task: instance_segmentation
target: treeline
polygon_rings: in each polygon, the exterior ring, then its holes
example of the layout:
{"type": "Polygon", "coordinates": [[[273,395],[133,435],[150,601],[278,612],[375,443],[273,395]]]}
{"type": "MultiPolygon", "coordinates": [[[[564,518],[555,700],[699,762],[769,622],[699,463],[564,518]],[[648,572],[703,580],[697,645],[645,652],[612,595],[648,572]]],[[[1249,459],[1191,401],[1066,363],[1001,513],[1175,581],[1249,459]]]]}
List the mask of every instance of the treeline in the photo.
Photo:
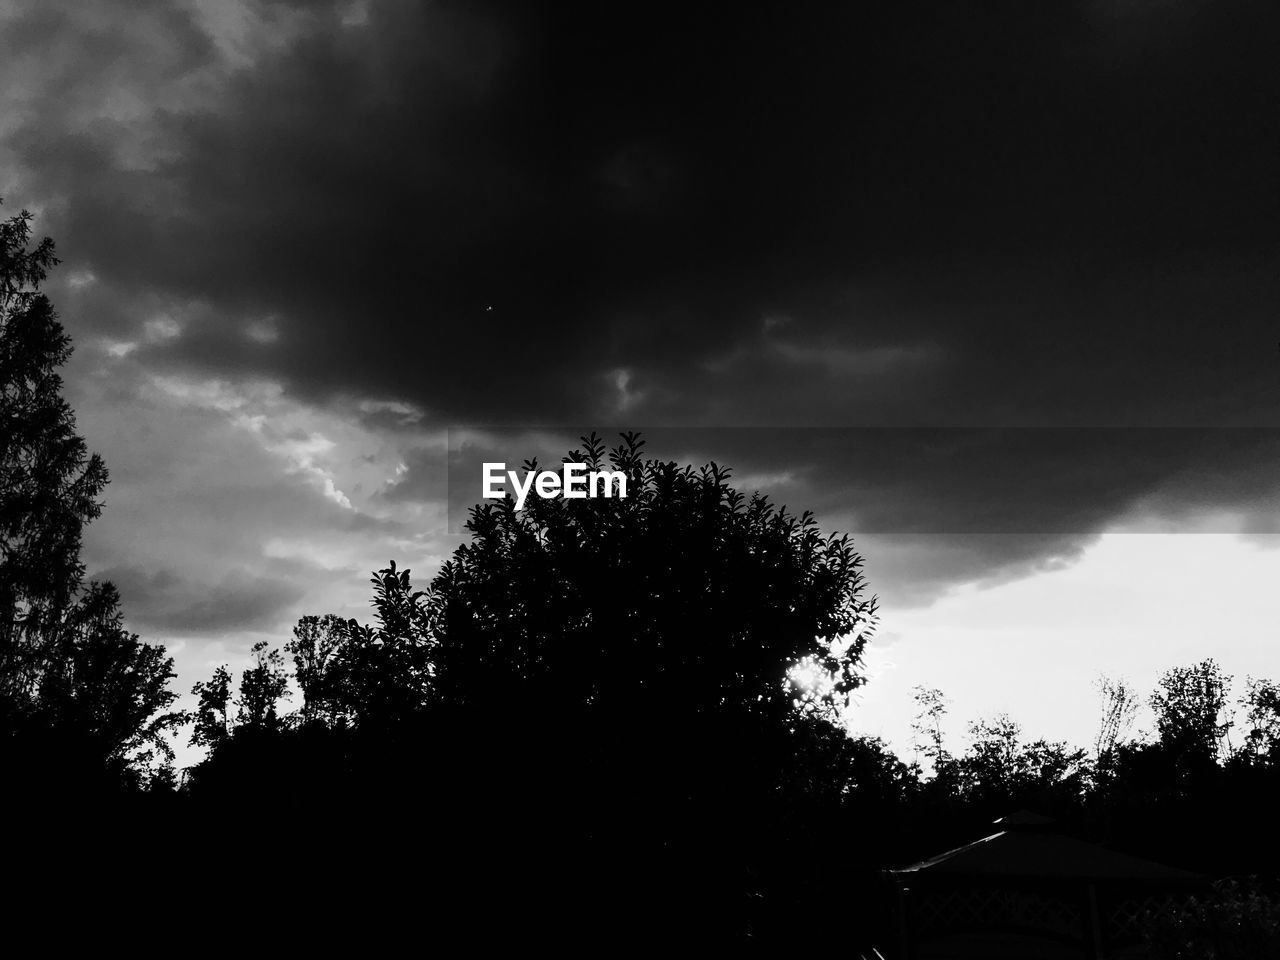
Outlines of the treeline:
{"type": "Polygon", "coordinates": [[[1191,665],[1169,669],[1145,697],[1124,682],[1103,678],[1098,682],[1101,704],[1097,735],[1089,748],[1025,737],[1020,726],[1006,715],[970,723],[965,750],[953,753],[941,733],[947,704],[940,690],[916,688],[916,749],[904,793],[948,819],[945,810],[964,811],[964,817],[983,822],[1022,807],[1055,817],[1113,845],[1213,875],[1268,872],[1277,841],[1270,812],[1280,786],[1280,688],[1271,680],[1248,678],[1238,696],[1232,697],[1232,680],[1212,658],[1191,665]],[[1135,728],[1143,705],[1148,708],[1154,728],[1139,733],[1135,728]]]}
{"type": "MultiPolygon", "coordinates": [[[[1209,876],[1276,879],[1275,800],[1280,794],[1280,686],[1250,677],[1234,698],[1231,680],[1212,659],[1167,671],[1145,697],[1123,682],[1102,679],[1098,734],[1088,748],[1027,737],[1007,715],[972,722],[963,746],[954,750],[945,738],[947,703],[940,690],[916,688],[915,751],[899,757],[877,738],[848,734],[831,711],[791,683],[786,721],[772,727],[747,711],[719,713],[715,724],[664,699],[642,712],[609,718],[586,696],[569,714],[556,710],[560,686],[530,700],[497,682],[491,702],[435,700],[444,650],[428,634],[432,613],[466,577],[448,568],[430,591],[414,592],[408,573],[391,566],[373,578],[377,628],[332,616],[302,618],[282,651],[260,644],[237,686],[225,667],[201,685],[192,741],[209,748],[208,758],[189,772],[184,791],[225,804],[269,796],[293,810],[323,797],[355,810],[391,797],[466,835],[463,858],[489,864],[538,863],[542,878],[589,916],[617,918],[561,872],[566,864],[596,863],[591,880],[645,898],[634,886],[659,885],[667,896],[651,908],[669,913],[683,904],[717,902],[714,935],[779,942],[798,912],[828,911],[857,942],[889,942],[881,870],[941,852],[993,831],[991,820],[1024,808],[1056,818],[1062,830],[1209,876]],[[383,684],[376,656],[419,678],[419,699],[405,696],[406,683],[383,684]],[[1144,705],[1154,723],[1147,733],[1134,730],[1144,705]],[[422,651],[422,661],[396,649],[397,642],[422,651]]],[[[1225,925],[1238,932],[1242,910],[1255,933],[1280,918],[1274,896],[1259,898],[1252,880],[1182,920],[1198,931],[1225,925]]],[[[434,857],[460,856],[451,836],[430,843],[434,857]]]]}
{"type": "MultiPolygon", "coordinates": [[[[1100,678],[1098,732],[1090,747],[1026,737],[1020,724],[1005,714],[969,722],[961,750],[953,750],[944,734],[949,703],[940,689],[915,688],[914,748],[909,756],[896,753],[880,738],[851,733],[835,714],[799,708],[791,720],[789,776],[797,778],[810,801],[819,800],[839,819],[876,824],[873,842],[861,837],[859,859],[877,867],[899,865],[976,836],[997,817],[1025,808],[1060,820],[1065,827],[1122,848],[1213,875],[1269,872],[1277,848],[1272,809],[1280,793],[1280,684],[1250,677],[1234,699],[1231,680],[1213,659],[1168,670],[1145,697],[1123,681],[1100,678]],[[1141,732],[1136,724],[1145,705],[1155,725],[1141,732]]],[[[190,742],[209,748],[208,758],[187,772],[182,787],[193,794],[241,788],[262,789],[261,776],[283,778],[276,786],[285,789],[296,771],[281,758],[303,756],[323,742],[343,751],[359,750],[359,731],[371,722],[371,705],[386,689],[364,659],[380,632],[329,614],[301,618],[282,651],[259,642],[237,686],[225,666],[192,691],[199,699],[190,742]],[[300,700],[295,710],[285,709],[295,693],[300,700]]],[[[388,607],[412,597],[408,574],[391,566],[374,576],[374,603],[384,623],[388,607]]]]}

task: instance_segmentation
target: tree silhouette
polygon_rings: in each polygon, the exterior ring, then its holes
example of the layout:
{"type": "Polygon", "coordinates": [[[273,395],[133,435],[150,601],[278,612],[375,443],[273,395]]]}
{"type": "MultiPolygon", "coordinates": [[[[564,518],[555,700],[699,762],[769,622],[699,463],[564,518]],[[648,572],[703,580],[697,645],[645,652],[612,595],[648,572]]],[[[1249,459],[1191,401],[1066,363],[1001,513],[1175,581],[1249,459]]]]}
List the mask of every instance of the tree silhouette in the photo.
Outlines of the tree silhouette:
{"type": "Polygon", "coordinates": [[[30,215],[24,212],[0,224],[0,723],[9,735],[2,740],[10,770],[34,790],[39,781],[74,776],[129,782],[137,776],[137,761],[172,758],[164,733],[182,720],[181,714],[165,712],[176,697],[168,688],[174,664],[161,647],[145,644],[124,629],[118,594],[110,584],[85,584],[80,551],[82,527],[101,512],[99,498],[109,478],[102,461],[76,433],[74,415],[62,395],[58,370],[72,350],[50,301],[38,289],[57,260],[50,239],[30,247],[30,215]]]}
{"type": "Polygon", "coordinates": [[[1100,767],[1105,769],[1111,762],[1117,748],[1127,740],[1136,717],[1139,703],[1137,693],[1122,679],[1113,679],[1102,675],[1098,681],[1098,688],[1103,704],[1103,715],[1094,744],[1094,756],[1100,767]]]}
{"type": "Polygon", "coordinates": [[[284,661],[280,652],[269,648],[267,641],[260,641],[251,648],[252,665],[242,673],[239,691],[237,719],[238,726],[259,730],[273,730],[280,727],[279,702],[288,697],[288,678],[284,668],[284,661]]]}
{"type": "Polygon", "coordinates": [[[1150,700],[1155,716],[1160,742],[1169,752],[1180,757],[1189,773],[1197,769],[1212,766],[1227,747],[1225,740],[1231,723],[1224,715],[1231,678],[1223,675],[1216,661],[1208,659],[1191,666],[1174,668],[1164,674],[1150,700]]]}
{"type": "Polygon", "coordinates": [[[242,672],[237,695],[233,700],[230,673],[225,665],[217,667],[210,681],[196,683],[191,691],[198,699],[198,705],[192,716],[193,726],[190,743],[215,749],[228,741],[233,734],[242,731],[264,734],[279,732],[288,724],[279,711],[280,701],[289,697],[287,676],[282,654],[261,640],[251,648],[252,665],[242,672]]]}
{"type": "Polygon", "coordinates": [[[340,665],[344,662],[343,647],[353,631],[348,622],[332,614],[321,617],[308,615],[300,618],[293,630],[293,639],[285,644],[285,651],[291,655],[295,666],[295,678],[302,695],[301,719],[303,723],[334,722],[338,717],[344,698],[342,691],[343,681],[340,665]]]}
{"type": "Polygon", "coordinates": [[[29,250],[31,216],[25,211],[0,225],[0,527],[0,632],[0,695],[18,700],[35,694],[47,655],[45,639],[60,626],[84,575],[79,555],[82,526],[100,514],[99,498],[108,480],[102,459],[87,452],[84,440],[75,433],[74,415],[61,394],[61,379],[56,371],[70,356],[70,343],[48,298],[37,290],[56,261],[52,242],[47,238],[29,250]]]}
{"type": "Polygon", "coordinates": [[[1246,684],[1246,692],[1239,702],[1243,710],[1245,726],[1241,754],[1252,762],[1266,762],[1280,759],[1280,685],[1271,680],[1249,677],[1246,684]]]}
{"type": "Polygon", "coordinates": [[[409,569],[398,570],[394,561],[371,578],[376,626],[369,627],[348,620],[333,668],[332,686],[336,689],[339,707],[367,729],[395,727],[434,704],[430,680],[438,668],[434,661],[437,645],[423,600],[426,592],[412,590],[409,569]]]}
{"type": "Polygon", "coordinates": [[[232,726],[232,717],[229,710],[232,698],[231,675],[225,666],[218,666],[209,682],[197,682],[191,691],[198,699],[197,708],[192,715],[193,727],[190,742],[194,745],[215,748],[224,742],[230,734],[232,726]]]}
{"type": "Polygon", "coordinates": [[[971,747],[957,764],[964,800],[993,815],[1020,808],[1032,808],[1048,813],[1059,813],[1078,803],[1087,788],[1091,771],[1083,751],[1061,742],[1050,742],[1042,739],[1029,743],[1023,743],[1021,726],[1003,714],[988,720],[976,721],[970,725],[971,747]]]}
{"type": "Polygon", "coordinates": [[[947,700],[941,690],[917,685],[912,692],[917,711],[911,725],[914,749],[936,765],[947,760],[949,755],[946,749],[942,723],[947,713],[947,700]]]}
{"type": "MultiPolygon", "coordinates": [[[[554,785],[536,810],[551,832],[595,862],[652,866],[610,871],[609,882],[649,900],[662,889],[666,912],[701,901],[699,924],[734,929],[751,898],[775,893],[792,866],[784,852],[807,835],[805,810],[824,809],[830,795],[815,756],[830,756],[822,716],[836,716],[862,682],[861,653],[876,620],[875,599],[864,598],[863,562],[847,537],[820,534],[814,517],[777,508],[761,495],[748,496],[732,487],[730,471],[714,463],[697,468],[644,458],[641,438],[627,433],[611,451],[593,434],[563,460],[624,473],[626,498],[532,499],[518,512],[510,500],[473,508],[467,526],[472,540],[459,548],[420,597],[405,579],[383,577],[382,623],[411,671],[416,653],[426,668],[412,675],[437,707],[496,745],[518,728],[538,759],[535,766],[505,749],[478,751],[499,761],[499,781],[516,771],[554,785]],[[808,683],[798,687],[792,670],[802,664],[808,683]]],[[[484,769],[470,775],[500,790],[484,769]]]]}

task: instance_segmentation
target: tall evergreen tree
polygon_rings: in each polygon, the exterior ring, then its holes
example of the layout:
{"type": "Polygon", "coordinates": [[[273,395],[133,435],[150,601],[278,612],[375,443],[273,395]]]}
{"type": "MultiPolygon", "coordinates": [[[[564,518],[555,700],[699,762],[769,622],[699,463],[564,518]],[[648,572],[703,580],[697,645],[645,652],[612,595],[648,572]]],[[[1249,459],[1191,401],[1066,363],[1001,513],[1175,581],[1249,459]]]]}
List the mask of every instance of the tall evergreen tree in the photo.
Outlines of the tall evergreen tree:
{"type": "Polygon", "coordinates": [[[144,644],[124,628],[117,591],[109,584],[85,584],[80,550],[83,526],[98,516],[108,476],[102,458],[86,449],[57,372],[71,354],[71,344],[52,305],[39,288],[57,261],[50,239],[31,245],[30,215],[25,211],[0,224],[0,731],[8,772],[26,775],[125,773],[140,750],[170,754],[163,732],[181,720],[180,714],[164,713],[177,696],[168,689],[174,665],[161,646],[144,644]]]}

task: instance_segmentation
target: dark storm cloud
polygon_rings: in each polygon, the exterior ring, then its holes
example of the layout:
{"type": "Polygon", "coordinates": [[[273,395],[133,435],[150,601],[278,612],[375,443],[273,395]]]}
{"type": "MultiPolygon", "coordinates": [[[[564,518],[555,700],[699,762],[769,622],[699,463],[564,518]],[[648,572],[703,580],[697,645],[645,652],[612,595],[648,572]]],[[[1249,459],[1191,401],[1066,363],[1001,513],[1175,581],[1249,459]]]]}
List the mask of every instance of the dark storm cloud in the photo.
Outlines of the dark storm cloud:
{"type": "MultiPolygon", "coordinates": [[[[1105,394],[1082,402],[1095,417],[1140,394],[1113,371],[1151,369],[1139,407],[1147,413],[1172,400],[1173,374],[1199,374],[1198,392],[1217,392],[1220,372],[1191,362],[1229,307],[1238,337],[1208,359],[1263,349],[1261,299],[1275,291],[1247,267],[1273,240],[1276,71],[1268,42],[1277,15],[1264,3],[1145,5],[1068,4],[901,5],[872,14],[857,7],[716,12],[657,6],[628,18],[596,5],[373,4],[363,26],[343,25],[344,5],[296,5],[302,18],[281,46],[227,77],[212,101],[155,115],[150,169],[121,170],[110,116],[73,136],[39,113],[11,138],[49,190],[68,193],[60,232],[105,280],[213,306],[222,317],[168,348],[185,363],[270,367],[306,391],[374,387],[412,398],[448,420],[579,417],[594,374],[632,367],[637,388],[652,380],[698,411],[706,363],[752,337],[766,315],[791,314],[805,333],[852,350],[925,342],[946,349],[985,343],[999,358],[962,357],[966,370],[1098,370],[1105,394]],[[238,325],[268,313],[279,317],[287,350],[246,353],[238,325]],[[1204,272],[1202,303],[1166,298],[1168,270],[1204,272]],[[874,277],[874,311],[850,300],[874,277]]],[[[1005,386],[1049,420],[1074,414],[1083,399],[1058,375],[1028,398],[1023,375],[1005,386]]],[[[999,401],[962,379],[919,415],[987,417],[999,401]]],[[[98,28],[81,40],[96,52],[74,79],[92,85],[104,63],[127,58],[126,38],[98,28]]],[[[193,70],[213,57],[213,46],[169,16],[165,35],[193,70]]],[[[837,382],[822,395],[833,421],[857,415],[837,382]]]]}
{"type": "MultiPolygon", "coordinates": [[[[1262,2],[1151,4],[1081,1],[1047,4],[753,5],[748,9],[652,5],[626,13],[598,4],[401,3],[244,5],[269,41],[230,57],[214,23],[149,8],[138,28],[32,6],[7,48],[86,51],[41,74],[44,94],[5,137],[69,262],[99,277],[81,321],[115,337],[161,313],[182,329],[137,348],[151,369],[268,375],[317,404],[339,394],[401,400],[433,424],[614,424],[811,427],[1108,427],[1272,425],[1280,412],[1275,344],[1277,181],[1277,9],[1262,2]],[[107,78],[127,92],[99,105],[88,94],[107,78]]],[[[1108,435],[910,433],[820,435],[781,430],[746,442],[725,433],[681,449],[760,475],[790,474],[780,492],[867,532],[1002,536],[1006,547],[938,548],[978,574],[1070,555],[1113,518],[1159,492],[1174,504],[1245,496],[1228,485],[1168,484],[1207,461],[1259,476],[1255,444],[1171,445],[1154,432],[1135,445],[1108,435]]],[[[382,493],[389,500],[431,499],[426,454],[382,493]]]]}

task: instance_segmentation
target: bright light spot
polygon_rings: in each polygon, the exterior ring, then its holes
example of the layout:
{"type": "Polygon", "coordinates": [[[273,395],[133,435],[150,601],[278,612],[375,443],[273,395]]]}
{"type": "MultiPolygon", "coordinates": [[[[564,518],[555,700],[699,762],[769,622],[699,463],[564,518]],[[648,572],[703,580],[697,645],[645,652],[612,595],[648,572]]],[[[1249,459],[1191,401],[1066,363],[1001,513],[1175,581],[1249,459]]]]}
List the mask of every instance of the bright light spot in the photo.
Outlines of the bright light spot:
{"type": "Polygon", "coordinates": [[[796,663],[788,673],[787,679],[796,699],[801,702],[809,702],[820,699],[831,694],[834,689],[834,680],[830,673],[819,663],[811,657],[796,663]]]}

